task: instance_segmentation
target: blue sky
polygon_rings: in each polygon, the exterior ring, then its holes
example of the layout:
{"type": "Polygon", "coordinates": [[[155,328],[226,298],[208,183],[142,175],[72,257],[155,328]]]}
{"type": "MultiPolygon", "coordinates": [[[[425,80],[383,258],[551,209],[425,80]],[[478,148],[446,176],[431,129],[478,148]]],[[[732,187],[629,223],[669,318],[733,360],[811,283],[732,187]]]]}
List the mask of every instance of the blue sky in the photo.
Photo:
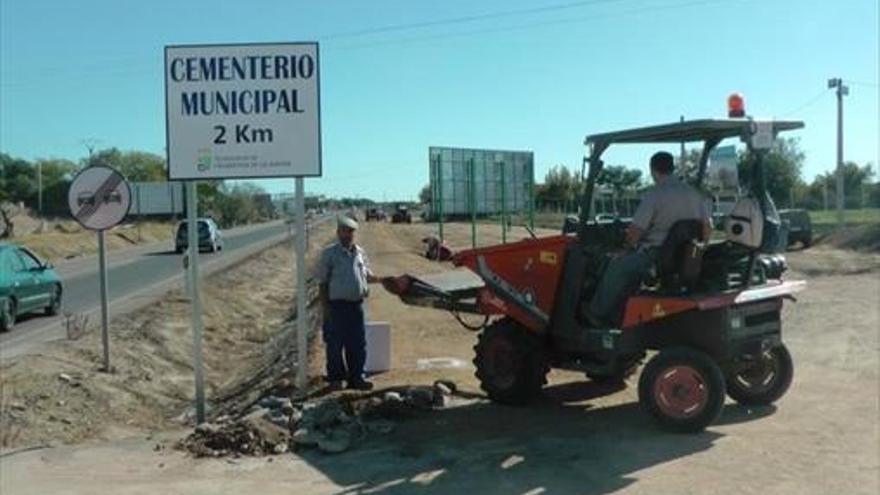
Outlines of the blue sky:
{"type": "MultiPolygon", "coordinates": [[[[390,199],[412,198],[427,181],[427,148],[432,145],[534,150],[538,180],[554,164],[580,165],[585,134],[688,117],[722,117],[729,92],[743,92],[750,114],[803,119],[808,127],[797,134],[807,155],[804,174],[807,179],[832,168],[835,160],[835,101],[826,79],[839,76],[851,82],[845,105],[845,158],[862,163],[878,161],[878,8],[876,0],[685,0],[329,1],[254,1],[4,0],[0,3],[0,150],[17,156],[79,158],[87,154],[83,139],[98,139],[98,146],[165,152],[163,49],[165,44],[318,40],[321,44],[322,122],[324,177],[306,181],[308,192],[390,199]]],[[[651,148],[612,148],[605,162],[644,167],[651,148]]],[[[292,191],[291,180],[261,181],[271,192],[292,191]]]]}

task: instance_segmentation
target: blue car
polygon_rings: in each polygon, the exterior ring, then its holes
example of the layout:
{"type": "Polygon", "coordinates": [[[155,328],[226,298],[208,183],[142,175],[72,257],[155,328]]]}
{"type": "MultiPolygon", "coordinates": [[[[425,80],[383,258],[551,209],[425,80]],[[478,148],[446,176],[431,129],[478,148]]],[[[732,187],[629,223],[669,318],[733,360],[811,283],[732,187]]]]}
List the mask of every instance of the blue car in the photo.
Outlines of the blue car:
{"type": "Polygon", "coordinates": [[[0,332],[10,330],[20,315],[36,312],[43,312],[47,315],[56,315],[60,311],[62,300],[62,282],[50,263],[42,261],[26,248],[7,243],[0,243],[0,332]]]}

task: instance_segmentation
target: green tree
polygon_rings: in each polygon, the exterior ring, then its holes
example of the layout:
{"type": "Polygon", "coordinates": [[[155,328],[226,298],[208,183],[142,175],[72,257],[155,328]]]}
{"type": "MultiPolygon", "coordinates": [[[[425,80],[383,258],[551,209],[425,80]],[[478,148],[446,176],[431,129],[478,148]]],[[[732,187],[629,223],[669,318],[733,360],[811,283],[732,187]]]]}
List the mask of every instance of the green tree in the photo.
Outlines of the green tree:
{"type": "Polygon", "coordinates": [[[428,204],[432,202],[432,190],[430,184],[426,184],[420,191],[418,196],[420,203],[424,204],[428,204]]]}
{"type": "Polygon", "coordinates": [[[577,198],[578,192],[581,182],[579,177],[562,164],[551,168],[545,176],[544,183],[539,186],[536,191],[536,199],[545,203],[568,203],[573,201],[577,198]]]}
{"type": "Polygon", "coordinates": [[[642,174],[641,170],[629,168],[619,165],[604,166],[597,179],[597,184],[611,188],[618,196],[629,190],[634,190],[639,188],[642,182],[642,174]]]}
{"type": "Polygon", "coordinates": [[[866,193],[867,201],[866,207],[880,208],[880,182],[874,182],[865,186],[867,189],[866,193]]]}
{"type": "Polygon", "coordinates": [[[32,196],[36,194],[37,183],[35,169],[32,163],[26,160],[20,158],[16,158],[4,153],[0,153],[0,200],[17,202],[22,201],[26,201],[32,196]]]}
{"type": "MultiPolygon", "coordinates": [[[[798,138],[784,138],[776,140],[772,149],[765,154],[763,161],[763,165],[766,188],[776,204],[789,204],[794,193],[802,183],[801,172],[805,156],[799,145],[798,138]]],[[[751,180],[755,164],[755,156],[743,150],[738,156],[738,174],[741,185],[747,186],[751,180]]]]}
{"type": "MultiPolygon", "coordinates": [[[[872,164],[859,165],[853,162],[845,162],[843,167],[844,177],[845,208],[856,208],[865,207],[874,204],[872,194],[872,180],[874,173],[872,164]]],[[[826,190],[828,195],[828,207],[833,209],[836,205],[836,198],[837,176],[835,171],[830,171],[816,177],[806,190],[805,204],[812,209],[820,209],[824,207],[826,190]]]]}
{"type": "Polygon", "coordinates": [[[40,166],[42,177],[42,182],[44,186],[67,182],[71,181],[76,172],[79,170],[79,166],[73,161],[65,159],[39,159],[34,162],[34,167],[40,166]]]}
{"type": "Polygon", "coordinates": [[[131,182],[160,182],[166,180],[165,158],[152,153],[140,151],[121,151],[116,148],[109,148],[95,153],[89,158],[84,159],[86,165],[107,165],[116,169],[131,182]]]}

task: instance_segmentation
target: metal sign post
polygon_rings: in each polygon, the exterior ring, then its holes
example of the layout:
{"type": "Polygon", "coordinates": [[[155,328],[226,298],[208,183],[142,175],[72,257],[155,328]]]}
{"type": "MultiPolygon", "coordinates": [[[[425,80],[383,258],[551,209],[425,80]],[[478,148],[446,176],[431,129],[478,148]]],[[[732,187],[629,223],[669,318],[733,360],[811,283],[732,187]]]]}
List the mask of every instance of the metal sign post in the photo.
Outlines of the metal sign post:
{"type": "Polygon", "coordinates": [[[534,213],[535,209],[534,180],[534,162],[530,160],[528,168],[528,216],[529,229],[534,231],[534,213]]]}
{"type": "Polygon", "coordinates": [[[468,163],[469,183],[469,197],[471,209],[471,227],[472,247],[476,249],[476,222],[477,214],[476,199],[475,166],[474,159],[470,159],[468,163]]]}
{"type": "Polygon", "coordinates": [[[104,231],[121,222],[128,214],[131,204],[131,191],[129,185],[122,175],[112,168],[103,166],[87,167],[79,172],[72,182],[68,191],[68,203],[72,216],[85,228],[97,231],[99,267],[99,286],[101,306],[103,361],[102,371],[111,372],[109,345],[109,296],[106,254],[106,247],[104,231]]]}
{"type": "Polygon", "coordinates": [[[187,250],[189,254],[189,271],[188,275],[191,306],[191,320],[193,331],[193,360],[195,384],[195,396],[196,424],[205,422],[205,402],[203,368],[202,329],[201,306],[199,284],[199,246],[197,209],[198,199],[196,181],[186,181],[187,204],[187,250]]]}
{"type": "MultiPolygon", "coordinates": [[[[195,180],[297,177],[297,253],[299,330],[298,337],[300,355],[305,356],[307,340],[305,243],[303,177],[322,176],[320,117],[319,51],[317,42],[267,43],[165,46],[166,139],[168,180],[187,180],[190,268],[197,422],[204,422],[205,412],[202,367],[202,328],[198,272],[197,194],[195,180]]],[[[305,386],[307,362],[300,358],[299,384],[305,386]]]]}
{"type": "Polygon", "coordinates": [[[303,177],[296,177],[296,184],[296,265],[297,287],[296,291],[297,311],[297,374],[296,379],[297,387],[300,392],[304,391],[307,384],[308,374],[308,334],[309,322],[307,306],[306,271],[305,253],[306,249],[304,194],[304,181],[303,177]]]}
{"type": "Polygon", "coordinates": [[[438,219],[439,237],[441,244],[444,240],[444,224],[443,226],[444,218],[444,206],[443,202],[444,200],[442,183],[443,185],[442,163],[439,155],[438,154],[436,167],[437,179],[437,198],[431,198],[437,201],[437,211],[438,219]]]}
{"type": "Polygon", "coordinates": [[[506,194],[506,182],[504,161],[500,162],[499,161],[501,178],[501,223],[502,243],[506,245],[507,235],[507,225],[506,194]]]}
{"type": "Polygon", "coordinates": [[[103,351],[103,370],[109,372],[111,369],[110,364],[109,341],[109,296],[107,270],[106,255],[105,233],[104,229],[97,232],[98,240],[99,262],[99,285],[101,305],[102,343],[103,351]]]}

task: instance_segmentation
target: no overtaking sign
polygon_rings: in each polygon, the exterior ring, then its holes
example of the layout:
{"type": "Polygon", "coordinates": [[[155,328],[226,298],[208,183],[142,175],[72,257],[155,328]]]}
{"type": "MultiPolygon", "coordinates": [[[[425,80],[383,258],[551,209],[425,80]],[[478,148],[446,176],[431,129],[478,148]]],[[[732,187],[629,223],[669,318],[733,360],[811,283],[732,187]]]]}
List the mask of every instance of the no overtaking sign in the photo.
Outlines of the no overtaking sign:
{"type": "Polygon", "coordinates": [[[72,182],[68,191],[68,202],[71,214],[78,222],[86,228],[99,231],[111,228],[123,220],[128,213],[131,202],[131,192],[128,184],[122,175],[112,168],[103,166],[95,166],[86,168],[79,172],[72,182]]]}
{"type": "Polygon", "coordinates": [[[168,170],[168,176],[171,180],[321,176],[320,113],[318,43],[281,43],[275,44],[202,45],[165,47],[165,68],[168,170]]]}

